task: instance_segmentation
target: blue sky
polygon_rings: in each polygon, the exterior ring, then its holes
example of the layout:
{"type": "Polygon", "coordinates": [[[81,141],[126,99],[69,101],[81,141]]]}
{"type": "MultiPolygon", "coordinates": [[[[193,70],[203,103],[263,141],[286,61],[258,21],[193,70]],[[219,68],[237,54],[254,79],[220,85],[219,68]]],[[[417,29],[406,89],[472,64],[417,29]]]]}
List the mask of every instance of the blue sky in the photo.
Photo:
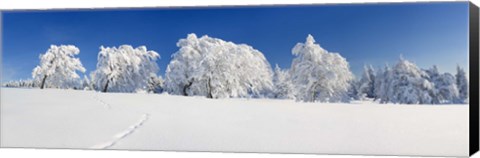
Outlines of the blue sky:
{"type": "Polygon", "coordinates": [[[39,62],[38,55],[46,51],[51,44],[73,44],[80,48],[80,58],[88,74],[95,69],[100,46],[118,46],[124,44],[129,44],[135,47],[145,45],[148,49],[157,51],[162,57],[158,62],[161,69],[159,73],[163,76],[172,54],[177,51],[176,42],[181,38],[185,38],[188,33],[195,33],[199,36],[206,35],[237,43],[242,43],[250,45],[264,53],[271,65],[279,64],[281,68],[289,68],[293,57],[291,50],[296,43],[303,42],[308,34],[312,34],[320,45],[328,51],[340,53],[350,64],[351,70],[358,76],[362,70],[364,64],[371,64],[375,67],[395,63],[400,55],[425,69],[435,64],[444,72],[454,72],[457,64],[468,70],[468,2],[451,2],[449,3],[346,4],[340,5],[281,6],[206,8],[170,8],[91,10],[20,11],[8,11],[2,13],[2,81],[31,78],[31,71],[39,62]]]}

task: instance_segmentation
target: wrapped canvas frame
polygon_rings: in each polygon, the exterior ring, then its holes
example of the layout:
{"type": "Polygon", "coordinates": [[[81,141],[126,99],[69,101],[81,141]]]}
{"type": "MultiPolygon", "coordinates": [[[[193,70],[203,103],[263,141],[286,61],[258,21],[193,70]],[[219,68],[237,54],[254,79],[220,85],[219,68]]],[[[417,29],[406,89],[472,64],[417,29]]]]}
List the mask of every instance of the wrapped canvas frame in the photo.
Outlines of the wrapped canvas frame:
{"type": "MultiPolygon", "coordinates": [[[[469,154],[472,155],[476,153],[479,149],[479,100],[478,96],[479,92],[479,82],[478,78],[479,74],[479,31],[478,33],[479,25],[479,16],[478,7],[474,4],[470,2],[469,5],[469,62],[470,86],[469,84],[470,89],[469,112],[469,142],[469,154]]],[[[281,5],[277,7],[282,7],[281,5]]],[[[230,152],[235,152],[234,150],[230,152]]],[[[342,154],[341,152],[337,154],[342,154]]],[[[148,118],[148,114],[146,117],[148,118]]]]}

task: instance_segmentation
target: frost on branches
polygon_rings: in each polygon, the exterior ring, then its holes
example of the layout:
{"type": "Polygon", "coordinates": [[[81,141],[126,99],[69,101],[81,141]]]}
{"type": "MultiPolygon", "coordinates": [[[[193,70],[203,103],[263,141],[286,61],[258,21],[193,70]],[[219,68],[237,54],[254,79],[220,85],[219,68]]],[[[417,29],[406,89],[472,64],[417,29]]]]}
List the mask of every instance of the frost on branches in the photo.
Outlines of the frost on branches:
{"type": "Polygon", "coordinates": [[[101,46],[98,58],[97,68],[91,75],[92,80],[95,89],[104,92],[128,92],[147,91],[150,79],[157,76],[156,74],[159,69],[156,60],[161,57],[154,51],[149,50],[144,46],[142,46],[135,48],[129,45],[123,45],[117,48],[115,47],[105,47],[101,46]]]}
{"type": "Polygon", "coordinates": [[[331,53],[321,48],[319,44],[316,44],[313,36],[309,35],[308,36],[305,43],[298,43],[292,50],[292,54],[296,56],[293,60],[290,71],[290,76],[292,76],[292,81],[297,89],[296,99],[311,102],[319,101],[324,102],[333,102],[344,101],[348,98],[347,93],[350,87],[350,81],[354,78],[349,68],[349,65],[345,58],[344,58],[337,53],[331,53]]]}
{"type": "Polygon", "coordinates": [[[295,89],[290,76],[289,72],[285,70],[282,70],[277,64],[274,71],[273,84],[274,82],[274,88],[273,93],[274,93],[273,97],[275,98],[284,99],[295,99],[295,93],[294,91],[295,89]]]}
{"type": "Polygon", "coordinates": [[[72,45],[63,45],[57,46],[52,44],[45,54],[40,54],[40,64],[33,69],[32,76],[34,81],[36,85],[38,84],[41,89],[46,88],[59,88],[63,89],[79,87],[80,83],[80,77],[77,73],[77,71],[84,73],[86,71],[78,58],[74,57],[80,53],[80,51],[78,48],[72,45]]]}
{"type": "Polygon", "coordinates": [[[169,93],[187,96],[204,96],[208,98],[250,97],[262,97],[270,92],[272,88],[272,72],[269,64],[261,52],[245,44],[237,44],[210,37],[205,35],[199,38],[194,34],[189,34],[186,39],[180,39],[177,45],[180,49],[176,53],[172,55],[173,58],[167,68],[165,86],[169,93]]]}

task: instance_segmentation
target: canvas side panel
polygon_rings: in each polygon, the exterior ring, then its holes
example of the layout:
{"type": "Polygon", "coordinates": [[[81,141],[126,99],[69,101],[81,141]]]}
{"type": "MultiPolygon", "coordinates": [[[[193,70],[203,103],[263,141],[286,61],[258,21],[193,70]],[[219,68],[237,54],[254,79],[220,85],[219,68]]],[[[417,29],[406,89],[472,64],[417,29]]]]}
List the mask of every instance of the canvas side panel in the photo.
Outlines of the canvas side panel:
{"type": "Polygon", "coordinates": [[[469,51],[470,56],[469,58],[470,70],[469,68],[470,78],[470,88],[469,86],[470,94],[469,98],[470,114],[469,112],[470,120],[470,131],[469,135],[470,143],[470,155],[472,155],[479,150],[479,12],[478,7],[474,4],[470,2],[469,7],[469,51]]]}

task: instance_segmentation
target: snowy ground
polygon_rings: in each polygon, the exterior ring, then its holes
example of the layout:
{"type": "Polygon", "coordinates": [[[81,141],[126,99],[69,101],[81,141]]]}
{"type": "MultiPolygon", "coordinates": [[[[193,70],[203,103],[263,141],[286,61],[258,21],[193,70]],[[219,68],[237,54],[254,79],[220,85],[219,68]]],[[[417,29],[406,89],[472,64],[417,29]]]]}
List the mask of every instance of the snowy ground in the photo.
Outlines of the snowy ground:
{"type": "Polygon", "coordinates": [[[382,105],[369,102],[355,102],[350,104],[302,103],[282,100],[238,99],[214,100],[198,97],[188,97],[152,94],[107,94],[89,91],[22,89],[1,88],[1,147],[72,148],[156,150],[201,151],[254,152],[305,153],[398,155],[464,156],[468,155],[468,105],[382,105]]]}

